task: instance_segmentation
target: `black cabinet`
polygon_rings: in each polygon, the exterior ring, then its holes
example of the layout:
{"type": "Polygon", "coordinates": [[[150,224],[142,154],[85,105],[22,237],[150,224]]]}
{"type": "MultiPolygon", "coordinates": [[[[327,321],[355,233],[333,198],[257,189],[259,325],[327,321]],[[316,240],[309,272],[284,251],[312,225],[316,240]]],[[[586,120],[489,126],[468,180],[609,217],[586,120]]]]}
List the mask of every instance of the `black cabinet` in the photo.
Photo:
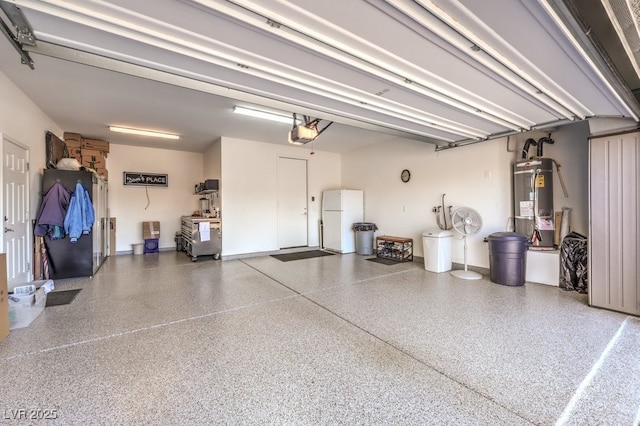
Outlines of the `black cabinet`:
{"type": "Polygon", "coordinates": [[[89,235],[81,235],[75,243],[71,242],[68,235],[61,239],[52,240],[47,236],[43,237],[47,254],[49,274],[50,279],[57,279],[88,276],[92,276],[97,270],[104,260],[106,253],[101,247],[106,245],[103,229],[104,223],[102,210],[106,210],[106,205],[102,206],[106,198],[103,193],[106,189],[106,183],[100,180],[94,173],[86,171],[74,171],[51,169],[45,169],[43,173],[42,186],[42,193],[45,194],[55,183],[60,182],[71,191],[75,191],[76,184],[80,183],[87,189],[93,205],[96,219],[89,235]]]}

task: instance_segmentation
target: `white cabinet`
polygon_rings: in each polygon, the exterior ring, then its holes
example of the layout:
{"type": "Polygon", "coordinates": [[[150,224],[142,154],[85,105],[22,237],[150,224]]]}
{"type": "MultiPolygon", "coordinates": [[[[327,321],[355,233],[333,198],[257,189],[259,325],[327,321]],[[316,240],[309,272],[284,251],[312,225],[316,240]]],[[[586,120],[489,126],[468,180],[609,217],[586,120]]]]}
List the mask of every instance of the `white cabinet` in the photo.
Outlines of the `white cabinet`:
{"type": "Polygon", "coordinates": [[[640,228],[638,224],[640,217],[640,133],[635,132],[604,137],[592,138],[590,142],[589,163],[590,224],[589,237],[589,301],[590,305],[640,316],[640,244],[640,228]]]}

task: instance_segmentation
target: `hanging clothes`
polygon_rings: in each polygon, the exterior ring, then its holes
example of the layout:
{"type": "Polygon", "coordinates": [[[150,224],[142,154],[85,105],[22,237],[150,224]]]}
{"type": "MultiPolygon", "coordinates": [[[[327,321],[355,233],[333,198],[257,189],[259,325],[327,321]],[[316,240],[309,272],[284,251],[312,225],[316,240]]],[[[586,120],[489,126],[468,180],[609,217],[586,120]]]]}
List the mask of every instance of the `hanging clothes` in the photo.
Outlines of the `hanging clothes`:
{"type": "Polygon", "coordinates": [[[34,231],[34,235],[42,237],[47,235],[51,239],[60,239],[65,236],[64,227],[64,223],[70,202],[72,192],[60,182],[57,182],[49,188],[45,194],[38,214],[36,220],[36,225],[34,231]]]}
{"type": "Polygon", "coordinates": [[[69,235],[70,242],[75,243],[81,235],[85,235],[89,234],[95,220],[95,213],[90,196],[86,188],[79,182],[78,182],[72,195],[64,222],[64,229],[69,235]]]}

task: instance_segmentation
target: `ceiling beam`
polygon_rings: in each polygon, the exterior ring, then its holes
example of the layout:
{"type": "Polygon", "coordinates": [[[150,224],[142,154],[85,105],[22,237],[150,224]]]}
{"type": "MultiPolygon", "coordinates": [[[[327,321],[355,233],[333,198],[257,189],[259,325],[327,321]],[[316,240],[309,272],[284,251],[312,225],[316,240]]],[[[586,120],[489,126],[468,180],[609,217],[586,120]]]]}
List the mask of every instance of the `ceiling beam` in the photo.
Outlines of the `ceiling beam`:
{"type": "Polygon", "coordinates": [[[124,74],[188,89],[275,109],[283,111],[294,111],[298,113],[308,115],[367,130],[375,131],[399,137],[437,145],[444,145],[448,143],[438,139],[424,137],[416,134],[409,129],[400,129],[390,127],[381,122],[375,123],[365,117],[352,117],[346,114],[340,115],[333,111],[326,111],[320,108],[311,108],[293,99],[284,101],[203,81],[140,65],[130,63],[46,42],[38,41],[37,46],[24,46],[29,52],[124,74]]]}

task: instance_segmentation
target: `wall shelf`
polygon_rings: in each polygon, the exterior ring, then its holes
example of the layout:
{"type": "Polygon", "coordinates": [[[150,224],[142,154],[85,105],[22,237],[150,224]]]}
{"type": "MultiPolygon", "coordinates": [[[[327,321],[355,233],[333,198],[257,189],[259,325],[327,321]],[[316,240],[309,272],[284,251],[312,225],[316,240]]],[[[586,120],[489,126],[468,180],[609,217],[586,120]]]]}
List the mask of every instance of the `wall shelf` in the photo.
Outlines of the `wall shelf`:
{"type": "Polygon", "coordinates": [[[207,194],[218,193],[219,187],[219,179],[207,179],[205,181],[195,185],[194,195],[198,195],[207,194]]]}

